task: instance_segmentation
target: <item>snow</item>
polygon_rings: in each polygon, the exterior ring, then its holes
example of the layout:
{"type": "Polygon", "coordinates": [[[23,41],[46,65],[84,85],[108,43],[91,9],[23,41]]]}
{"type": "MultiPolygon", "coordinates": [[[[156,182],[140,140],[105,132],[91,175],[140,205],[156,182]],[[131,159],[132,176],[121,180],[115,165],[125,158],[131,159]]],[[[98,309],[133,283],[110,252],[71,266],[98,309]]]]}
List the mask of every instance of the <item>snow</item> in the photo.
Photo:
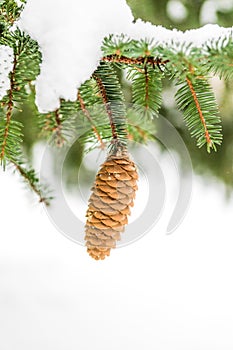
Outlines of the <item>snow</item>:
{"type": "Polygon", "coordinates": [[[6,95],[7,91],[10,87],[10,83],[9,74],[12,71],[13,67],[13,57],[14,59],[13,50],[9,47],[1,44],[0,49],[0,100],[6,95]]]}
{"type": "Polygon", "coordinates": [[[43,57],[43,61],[41,67],[41,72],[36,83],[36,91],[37,93],[36,102],[41,113],[56,109],[59,105],[59,99],[64,98],[72,101],[76,100],[77,94],[77,89],[83,82],[89,78],[96,68],[101,57],[101,44],[104,37],[110,33],[120,34],[124,29],[133,19],[130,9],[126,4],[124,0],[102,0],[98,1],[98,8],[96,8],[96,2],[92,0],[81,1],[81,4],[75,0],[68,0],[64,7],[64,1],[42,0],[43,1],[29,0],[28,1],[22,14],[19,25],[39,43],[43,57]]]}
{"type": "Polygon", "coordinates": [[[80,3],[75,0],[67,0],[65,5],[63,0],[28,0],[18,25],[30,35],[39,43],[43,59],[40,74],[36,81],[36,102],[40,112],[46,112],[54,110],[59,107],[60,98],[75,101],[77,94],[77,90],[82,83],[89,78],[96,68],[101,57],[101,44],[104,37],[110,34],[119,35],[123,33],[133,39],[152,39],[159,44],[172,45],[179,49],[183,43],[190,44],[201,47],[206,41],[213,39],[217,40],[222,36],[232,35],[232,28],[222,28],[217,25],[207,25],[198,29],[182,32],[175,29],[169,30],[161,26],[157,26],[144,22],[140,19],[133,23],[133,17],[130,9],[124,0],[98,0],[87,0],[80,3]]]}

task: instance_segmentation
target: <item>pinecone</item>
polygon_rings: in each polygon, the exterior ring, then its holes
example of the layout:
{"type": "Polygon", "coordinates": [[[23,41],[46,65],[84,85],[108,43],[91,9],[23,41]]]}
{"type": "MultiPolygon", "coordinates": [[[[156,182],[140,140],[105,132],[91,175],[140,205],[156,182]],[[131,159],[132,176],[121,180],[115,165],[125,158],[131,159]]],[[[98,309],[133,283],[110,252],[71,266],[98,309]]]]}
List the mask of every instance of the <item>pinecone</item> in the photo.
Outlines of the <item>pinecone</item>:
{"type": "Polygon", "coordinates": [[[101,260],[105,259],[105,256],[109,256],[111,248],[115,248],[116,242],[121,238],[120,234],[124,231],[125,226],[128,222],[128,215],[130,215],[130,209],[134,204],[135,193],[137,189],[137,182],[138,176],[135,164],[130,158],[126,150],[119,150],[114,154],[110,154],[102,166],[97,174],[89,201],[88,209],[86,214],[87,220],[85,228],[85,236],[87,251],[91,257],[97,260],[101,260]]]}

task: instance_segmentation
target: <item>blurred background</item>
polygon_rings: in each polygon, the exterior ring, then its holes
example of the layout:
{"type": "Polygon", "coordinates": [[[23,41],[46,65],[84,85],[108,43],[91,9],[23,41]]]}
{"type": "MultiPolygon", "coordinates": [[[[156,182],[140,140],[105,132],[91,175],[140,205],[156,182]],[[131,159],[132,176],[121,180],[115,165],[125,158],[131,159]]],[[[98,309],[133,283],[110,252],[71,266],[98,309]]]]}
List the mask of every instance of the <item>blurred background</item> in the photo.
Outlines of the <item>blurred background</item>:
{"type": "MultiPolygon", "coordinates": [[[[99,262],[92,261],[82,248],[61,235],[50,221],[42,207],[34,203],[17,176],[8,172],[0,173],[0,191],[2,199],[0,206],[2,221],[0,236],[0,348],[4,350],[42,350],[73,350],[79,348],[83,350],[155,349],[164,350],[233,350],[233,283],[231,278],[233,262],[232,247],[233,173],[233,84],[214,77],[211,81],[218,102],[223,125],[223,143],[216,153],[208,154],[205,148],[198,149],[185,126],[181,115],[177,110],[174,99],[174,88],[169,80],[164,82],[162,114],[173,123],[182,137],[190,154],[195,174],[194,178],[192,200],[184,221],[172,235],[166,237],[165,232],[172,205],[175,203],[178,183],[170,163],[169,155],[157,145],[159,161],[166,174],[167,202],[159,222],[144,238],[124,248],[115,250],[107,261],[99,262]]],[[[207,23],[216,23],[228,27],[233,26],[233,0],[142,0],[128,0],[135,18],[141,18],[166,27],[184,30],[199,27],[207,23]]],[[[82,211],[81,204],[77,197],[77,178],[81,187],[89,186],[95,175],[95,169],[82,160],[83,150],[77,142],[70,150],[64,164],[64,177],[70,202],[77,212],[82,211]]],[[[23,112],[16,115],[19,120],[24,119],[25,153],[39,169],[42,146],[36,143],[38,128],[34,104],[29,101],[23,105],[23,112]]],[[[122,77],[126,98],[130,101],[131,90],[122,77]]],[[[54,174],[56,174],[56,161],[54,158],[54,174]]],[[[174,152],[178,151],[174,142],[174,152]]]]}

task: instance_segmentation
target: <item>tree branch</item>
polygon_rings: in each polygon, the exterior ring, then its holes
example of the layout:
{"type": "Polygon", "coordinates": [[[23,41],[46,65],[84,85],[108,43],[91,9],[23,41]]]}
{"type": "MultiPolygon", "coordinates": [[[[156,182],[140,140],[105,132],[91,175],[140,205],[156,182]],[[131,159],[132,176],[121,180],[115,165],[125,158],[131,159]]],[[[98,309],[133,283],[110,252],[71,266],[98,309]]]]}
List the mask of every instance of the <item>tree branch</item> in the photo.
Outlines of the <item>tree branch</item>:
{"type": "Polygon", "coordinates": [[[111,107],[108,102],[109,102],[108,99],[105,87],[101,79],[96,72],[95,74],[94,72],[93,76],[97,83],[97,85],[101,94],[102,99],[105,106],[106,112],[107,112],[110,123],[110,125],[112,132],[112,136],[114,140],[118,140],[118,137],[116,127],[113,118],[112,114],[111,107]]]}
{"type": "MultiPolygon", "coordinates": [[[[35,182],[39,181],[38,180],[34,181],[30,177],[27,171],[20,165],[13,161],[10,162],[15,166],[16,169],[24,179],[29,185],[31,189],[39,198],[39,202],[42,203],[42,202],[47,206],[49,206],[50,205],[49,198],[46,198],[46,196],[44,196],[41,190],[36,184],[35,182]]],[[[32,170],[33,172],[34,174],[34,170],[32,170]]]]}
{"type": "Polygon", "coordinates": [[[205,133],[205,136],[207,144],[211,145],[212,143],[208,129],[206,123],[205,118],[202,111],[197,95],[194,89],[193,85],[191,81],[187,76],[186,79],[186,80],[189,87],[190,91],[192,95],[200,117],[201,122],[203,125],[205,133]]]}
{"type": "Polygon", "coordinates": [[[84,101],[82,98],[80,91],[78,93],[78,100],[80,104],[81,108],[81,109],[89,122],[90,122],[92,129],[97,138],[98,142],[99,141],[101,149],[104,149],[105,147],[105,145],[91,117],[89,112],[86,108],[84,101]]]}
{"type": "Polygon", "coordinates": [[[54,134],[55,132],[56,138],[56,143],[58,147],[61,147],[64,143],[65,140],[63,136],[62,135],[62,126],[61,119],[59,111],[59,109],[56,109],[54,113],[55,113],[55,127],[53,129],[54,134]]]}
{"type": "MultiPolygon", "coordinates": [[[[125,56],[121,56],[114,54],[116,55],[109,55],[102,57],[101,61],[116,63],[122,63],[128,65],[144,65],[145,61],[145,57],[131,58],[125,56]]],[[[164,65],[170,61],[168,60],[163,60],[157,57],[152,57],[148,56],[150,57],[146,57],[146,61],[149,65],[161,67],[159,66],[164,65]]]]}
{"type": "Polygon", "coordinates": [[[3,137],[3,139],[1,147],[0,160],[2,161],[5,155],[5,151],[7,144],[7,142],[12,115],[14,103],[13,102],[13,93],[15,86],[15,73],[17,62],[16,55],[14,58],[13,68],[11,73],[10,74],[10,87],[8,95],[9,100],[7,104],[7,108],[6,119],[5,129],[3,137]]]}
{"type": "Polygon", "coordinates": [[[149,108],[149,76],[146,64],[144,69],[145,73],[144,71],[145,77],[145,107],[147,111],[149,108]]]}

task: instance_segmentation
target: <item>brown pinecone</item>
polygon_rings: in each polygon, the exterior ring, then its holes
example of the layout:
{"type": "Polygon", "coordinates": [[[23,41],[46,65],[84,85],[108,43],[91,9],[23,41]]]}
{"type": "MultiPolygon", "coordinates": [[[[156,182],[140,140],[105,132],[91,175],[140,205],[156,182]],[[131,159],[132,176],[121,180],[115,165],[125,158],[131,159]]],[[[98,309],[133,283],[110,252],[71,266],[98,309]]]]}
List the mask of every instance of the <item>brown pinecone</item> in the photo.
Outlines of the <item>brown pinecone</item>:
{"type": "Polygon", "coordinates": [[[130,215],[130,209],[134,204],[135,193],[137,189],[137,182],[138,176],[135,164],[129,157],[128,153],[124,150],[108,156],[107,160],[102,165],[96,177],[91,196],[90,196],[88,209],[86,214],[87,220],[85,228],[85,236],[87,251],[91,257],[97,260],[103,260],[105,256],[109,256],[111,248],[115,248],[116,242],[121,238],[120,234],[124,231],[125,226],[128,222],[128,215],[130,215]]]}

